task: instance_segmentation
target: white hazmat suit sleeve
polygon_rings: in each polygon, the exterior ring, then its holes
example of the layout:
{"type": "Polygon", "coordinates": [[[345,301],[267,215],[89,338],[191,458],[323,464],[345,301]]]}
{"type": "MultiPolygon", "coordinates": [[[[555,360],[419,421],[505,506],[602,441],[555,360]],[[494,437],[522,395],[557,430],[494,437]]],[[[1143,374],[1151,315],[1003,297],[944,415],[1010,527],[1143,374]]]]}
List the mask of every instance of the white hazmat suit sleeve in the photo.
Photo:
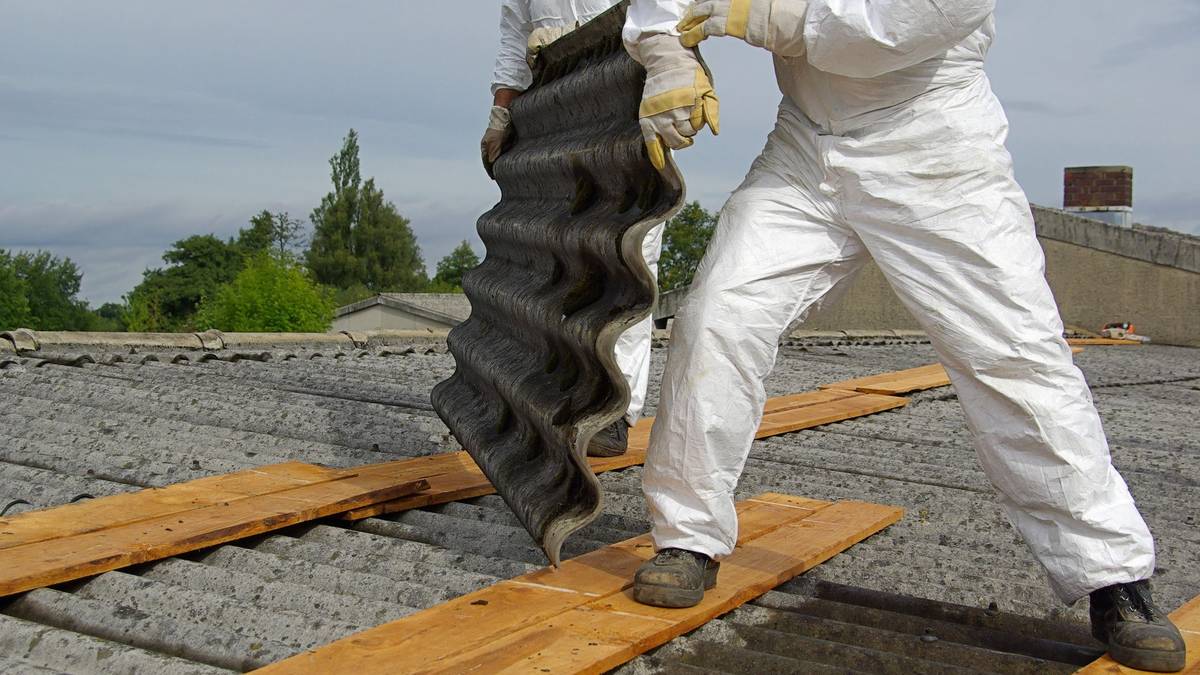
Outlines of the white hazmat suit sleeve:
{"type": "Polygon", "coordinates": [[[623,39],[627,50],[634,59],[644,64],[644,60],[640,57],[638,46],[647,37],[664,34],[679,36],[677,26],[690,2],[686,0],[632,0],[629,8],[623,32],[623,39]]]}
{"type": "Polygon", "coordinates": [[[528,40],[533,28],[529,13],[528,0],[504,0],[501,6],[501,14],[499,28],[500,40],[491,87],[492,94],[501,89],[526,90],[532,83],[532,72],[527,61],[528,40]]]}
{"type": "Polygon", "coordinates": [[[978,29],[991,16],[996,0],[892,0],[888,2],[865,0],[810,0],[804,33],[809,63],[821,71],[856,78],[870,78],[914,65],[947,51],[978,29]]]}

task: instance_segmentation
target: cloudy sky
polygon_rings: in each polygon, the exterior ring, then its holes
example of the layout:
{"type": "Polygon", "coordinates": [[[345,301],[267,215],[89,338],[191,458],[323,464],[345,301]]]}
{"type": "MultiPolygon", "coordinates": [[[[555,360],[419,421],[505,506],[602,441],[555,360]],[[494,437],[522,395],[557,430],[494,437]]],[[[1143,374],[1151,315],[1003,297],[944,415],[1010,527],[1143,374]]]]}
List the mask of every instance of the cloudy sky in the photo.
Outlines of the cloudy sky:
{"type": "MultiPolygon", "coordinates": [[[[499,196],[478,165],[478,141],[487,116],[498,12],[496,0],[366,0],[342,4],[323,0],[194,1],[118,0],[102,3],[0,0],[0,249],[47,249],[77,261],[85,272],[83,295],[97,305],[125,294],[171,242],[194,233],[231,234],[264,207],[305,218],[329,188],[327,160],[351,126],[361,134],[363,174],[376,180],[412,224],[430,268],[460,240],[474,238],[474,222],[499,196]]],[[[1127,164],[1135,167],[1135,212],[1142,222],[1200,233],[1197,159],[1200,155],[1200,4],[1193,0],[999,0],[997,40],[988,63],[995,90],[1008,108],[1018,177],[1034,202],[1061,205],[1061,169],[1068,165],[1127,164]]],[[[712,210],[719,207],[761,147],[779,99],[767,54],[730,38],[705,48],[722,100],[722,134],[680,154],[691,196],[712,210]]]]}

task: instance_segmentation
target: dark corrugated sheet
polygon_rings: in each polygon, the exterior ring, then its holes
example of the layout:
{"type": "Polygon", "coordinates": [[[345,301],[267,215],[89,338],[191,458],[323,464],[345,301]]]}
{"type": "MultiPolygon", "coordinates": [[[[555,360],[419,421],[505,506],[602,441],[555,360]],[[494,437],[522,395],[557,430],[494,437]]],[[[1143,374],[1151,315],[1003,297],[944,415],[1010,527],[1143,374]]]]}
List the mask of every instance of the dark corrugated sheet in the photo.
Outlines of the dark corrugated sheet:
{"type": "Polygon", "coordinates": [[[656,284],[640,252],[646,231],[670,217],[683,201],[683,183],[673,164],[660,174],[648,161],[637,117],[645,71],[624,52],[620,38],[626,3],[620,4],[541,51],[534,85],[512,104],[515,141],[494,166],[502,200],[478,220],[478,231],[487,251],[483,262],[464,276],[463,286],[473,308],[469,318],[450,332],[449,344],[457,365],[454,375],[433,390],[434,407],[555,565],[564,539],[597,515],[601,507],[601,487],[586,464],[586,447],[594,433],[621,418],[630,396],[612,353],[619,334],[651,312],[656,284]]]}

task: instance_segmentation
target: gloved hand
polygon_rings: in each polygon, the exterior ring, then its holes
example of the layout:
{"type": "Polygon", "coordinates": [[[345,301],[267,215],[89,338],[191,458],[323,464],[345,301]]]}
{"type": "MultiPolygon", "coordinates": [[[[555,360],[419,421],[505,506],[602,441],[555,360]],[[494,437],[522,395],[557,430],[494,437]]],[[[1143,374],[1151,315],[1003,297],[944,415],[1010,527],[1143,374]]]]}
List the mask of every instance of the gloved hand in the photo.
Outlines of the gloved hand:
{"type": "Polygon", "coordinates": [[[539,27],[532,30],[527,41],[527,63],[532,69],[538,54],[542,49],[576,28],[574,25],[565,25],[563,26],[555,26],[539,27]]]}
{"type": "Polygon", "coordinates": [[[764,48],[780,56],[787,57],[801,56],[805,53],[804,28],[807,0],[696,0],[691,4],[677,28],[682,34],[680,40],[684,46],[693,47],[708,37],[725,35],[740,38],[752,45],[764,48]]]}
{"type": "Polygon", "coordinates": [[[663,169],[666,163],[664,145],[672,149],[681,149],[693,144],[692,137],[707,124],[715,136],[719,131],[719,102],[706,71],[694,51],[683,47],[677,37],[666,35],[653,35],[638,43],[637,56],[647,72],[642,99],[639,110],[640,124],[650,160],[657,169],[663,169]]]}
{"type": "Polygon", "coordinates": [[[481,152],[483,165],[488,176],[494,180],[493,169],[494,164],[501,154],[504,146],[511,134],[511,113],[507,108],[500,106],[492,106],[487,128],[481,142],[481,152]]]}

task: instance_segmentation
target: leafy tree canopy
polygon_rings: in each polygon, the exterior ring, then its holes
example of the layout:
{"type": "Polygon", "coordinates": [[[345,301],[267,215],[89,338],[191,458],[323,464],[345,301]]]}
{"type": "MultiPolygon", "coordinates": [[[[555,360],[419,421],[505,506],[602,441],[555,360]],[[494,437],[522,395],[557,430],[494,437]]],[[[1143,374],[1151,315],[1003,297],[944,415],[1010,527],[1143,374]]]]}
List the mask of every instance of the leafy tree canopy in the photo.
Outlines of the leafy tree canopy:
{"type": "Polygon", "coordinates": [[[334,305],[331,293],[317,285],[296,263],[284,256],[261,253],[253,257],[231,282],[221,286],[211,298],[203,300],[196,318],[197,328],[237,332],[326,332],[332,324],[334,305]]]}
{"type": "Polygon", "coordinates": [[[93,312],[93,318],[91,330],[110,332],[119,332],[127,330],[127,307],[120,303],[109,302],[102,305],[93,312]]]}
{"type": "Polygon", "coordinates": [[[378,294],[360,283],[349,288],[336,290],[334,297],[335,307],[342,307],[377,295],[378,294]]]}
{"type": "Polygon", "coordinates": [[[438,262],[436,274],[428,291],[433,292],[461,292],[463,275],[467,271],[479,265],[480,261],[467,240],[463,240],[450,254],[444,257],[438,262]]]}
{"type": "Polygon", "coordinates": [[[30,326],[32,317],[28,300],[28,287],[23,278],[18,275],[14,258],[10,253],[4,250],[0,250],[0,331],[30,326]]]}
{"type": "Polygon", "coordinates": [[[242,229],[236,240],[224,241],[212,235],[196,235],[177,241],[162,256],[168,267],[144,271],[143,281],[130,293],[128,300],[130,307],[129,324],[131,331],[170,332],[194,329],[193,317],[202,299],[214,293],[223,284],[233,279],[244,264],[244,253],[237,241],[254,241],[256,236],[242,229]]]}
{"type": "Polygon", "coordinates": [[[251,219],[248,227],[240,229],[234,237],[225,241],[213,235],[196,235],[177,241],[162,256],[167,267],[144,271],[142,282],[127,296],[129,310],[126,319],[130,331],[171,332],[194,329],[195,314],[202,300],[213,295],[222,285],[233,280],[249,259],[268,252],[293,245],[302,232],[300,222],[289,218],[286,213],[272,214],[264,210],[251,219]]]}
{"type": "Polygon", "coordinates": [[[707,211],[697,202],[692,202],[685,205],[681,211],[667,223],[663,238],[663,249],[659,264],[659,290],[666,291],[690,285],[717,223],[717,216],[707,211]]]}
{"type": "Polygon", "coordinates": [[[305,238],[304,221],[291,217],[287,211],[274,213],[264,210],[250,219],[250,227],[239,232],[237,244],[244,252],[251,254],[268,250],[278,255],[292,255],[303,245],[305,238]]]}
{"type": "Polygon", "coordinates": [[[304,260],[318,282],[340,289],[361,285],[375,292],[420,290],[428,283],[419,247],[407,220],[401,216],[376,185],[373,178],[363,181],[360,172],[358,136],[352,128],[345,138],[341,150],[330,159],[332,189],[310,215],[315,230],[304,260]]]}
{"type": "Polygon", "coordinates": [[[0,324],[13,328],[21,326],[41,330],[89,330],[92,317],[85,302],[77,298],[83,274],[69,258],[58,258],[46,251],[11,253],[0,251],[0,324]]]}

